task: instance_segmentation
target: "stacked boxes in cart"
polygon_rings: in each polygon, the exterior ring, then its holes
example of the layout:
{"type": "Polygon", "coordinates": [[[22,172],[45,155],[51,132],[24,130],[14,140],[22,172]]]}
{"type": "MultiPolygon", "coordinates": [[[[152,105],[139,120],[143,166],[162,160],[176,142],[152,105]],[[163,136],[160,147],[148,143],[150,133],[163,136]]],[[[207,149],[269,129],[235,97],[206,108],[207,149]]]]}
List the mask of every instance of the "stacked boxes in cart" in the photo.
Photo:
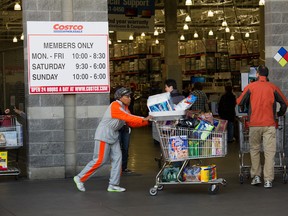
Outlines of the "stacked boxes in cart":
{"type": "MultiPolygon", "coordinates": [[[[163,121],[159,129],[161,140],[166,151],[168,150],[169,158],[171,161],[198,158],[202,158],[222,156],[226,154],[226,132],[225,134],[227,122],[228,121],[219,119],[213,117],[212,113],[202,113],[199,115],[194,115],[193,112],[191,116],[187,115],[186,119],[182,121],[177,120],[173,121],[163,121]]],[[[190,108],[197,99],[195,95],[190,95],[177,104],[173,104],[170,97],[170,92],[150,96],[147,101],[147,106],[152,116],[162,116],[158,114],[164,113],[168,115],[177,115],[179,110],[183,114],[190,108]]]]}
{"type": "MultiPolygon", "coordinates": [[[[188,128],[184,128],[180,129],[182,134],[186,134],[184,135],[174,136],[170,136],[168,142],[168,148],[169,158],[172,160],[181,160],[205,157],[212,157],[223,156],[225,153],[225,137],[223,131],[225,131],[226,125],[227,124],[225,120],[215,119],[214,117],[213,121],[213,125],[209,122],[205,120],[198,120],[199,122],[194,129],[188,128]]],[[[178,126],[183,127],[184,125],[178,124],[178,126]]]]}

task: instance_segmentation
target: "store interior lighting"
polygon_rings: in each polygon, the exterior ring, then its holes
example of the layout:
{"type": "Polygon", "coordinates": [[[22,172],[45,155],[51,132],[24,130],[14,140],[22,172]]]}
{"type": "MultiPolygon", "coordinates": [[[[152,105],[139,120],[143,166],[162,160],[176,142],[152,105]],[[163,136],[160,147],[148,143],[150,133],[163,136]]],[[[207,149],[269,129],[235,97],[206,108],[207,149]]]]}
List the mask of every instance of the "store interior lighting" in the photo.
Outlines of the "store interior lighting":
{"type": "Polygon", "coordinates": [[[191,6],[193,4],[192,1],[193,0],[186,0],[185,5],[187,6],[191,6]]]}
{"type": "Polygon", "coordinates": [[[214,14],[212,10],[209,10],[208,13],[208,17],[213,17],[214,15],[214,14]]]}
{"type": "Polygon", "coordinates": [[[199,36],[197,32],[195,31],[194,35],[193,36],[194,38],[198,38],[199,36]]]}
{"type": "Polygon", "coordinates": [[[145,37],[145,33],[143,31],[141,34],[142,37],[145,37]]]}
{"type": "Polygon", "coordinates": [[[181,35],[180,38],[181,41],[185,40],[185,39],[184,35],[181,35]]]}
{"type": "Polygon", "coordinates": [[[20,37],[21,40],[24,40],[24,34],[22,33],[20,37]]]}
{"type": "Polygon", "coordinates": [[[157,38],[155,41],[155,44],[159,44],[159,40],[157,38]]]}
{"type": "Polygon", "coordinates": [[[134,40],[134,39],[133,35],[130,35],[129,38],[129,40],[134,40]]]}
{"type": "Polygon", "coordinates": [[[225,32],[228,33],[230,32],[230,28],[228,26],[225,28],[225,32]]]}
{"type": "Polygon", "coordinates": [[[247,32],[245,35],[246,38],[249,38],[250,34],[247,32]]]}
{"type": "Polygon", "coordinates": [[[185,22],[191,22],[191,18],[188,14],[185,19],[185,22]]]}
{"type": "Polygon", "coordinates": [[[184,24],[183,29],[184,30],[188,30],[189,28],[190,27],[186,24],[184,24]]]}
{"type": "Polygon", "coordinates": [[[259,6],[264,6],[265,4],[265,0],[259,0],[259,6]]]}
{"type": "Polygon", "coordinates": [[[208,34],[209,36],[213,36],[214,34],[212,30],[210,30],[208,34]]]}
{"type": "Polygon", "coordinates": [[[222,25],[224,27],[228,26],[227,25],[227,24],[226,20],[223,20],[222,25]]]}
{"type": "Polygon", "coordinates": [[[19,2],[16,2],[14,6],[14,10],[19,11],[21,10],[21,4],[20,6],[19,2]]]}
{"type": "Polygon", "coordinates": [[[230,36],[230,40],[234,40],[235,38],[233,34],[230,36]]]}
{"type": "Polygon", "coordinates": [[[18,41],[18,40],[16,36],[14,36],[13,41],[13,43],[17,43],[18,41]]]}
{"type": "Polygon", "coordinates": [[[123,41],[121,40],[117,40],[118,43],[121,43],[123,41]]]}
{"type": "Polygon", "coordinates": [[[158,36],[159,34],[158,30],[156,29],[154,32],[154,36],[158,36]]]}

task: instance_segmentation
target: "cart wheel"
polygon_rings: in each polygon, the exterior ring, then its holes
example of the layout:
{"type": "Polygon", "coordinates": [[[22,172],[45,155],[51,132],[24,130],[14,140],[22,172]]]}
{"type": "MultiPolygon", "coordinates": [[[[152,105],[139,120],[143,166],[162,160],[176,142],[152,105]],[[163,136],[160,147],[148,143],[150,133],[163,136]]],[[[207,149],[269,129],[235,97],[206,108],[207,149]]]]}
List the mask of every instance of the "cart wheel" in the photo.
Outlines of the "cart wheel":
{"type": "Polygon", "coordinates": [[[283,174],[283,183],[286,184],[287,182],[287,174],[285,174],[287,173],[283,174]]]}
{"type": "Polygon", "coordinates": [[[149,194],[153,196],[157,195],[157,189],[153,187],[149,189],[151,190],[149,192],[151,193],[149,194]]]}
{"type": "Polygon", "coordinates": [[[243,174],[239,174],[239,178],[240,184],[243,184],[244,182],[244,178],[243,174]]]}
{"type": "Polygon", "coordinates": [[[158,185],[157,189],[158,191],[162,191],[164,187],[164,185],[158,185]]]}
{"type": "Polygon", "coordinates": [[[225,186],[227,185],[227,182],[224,178],[222,181],[222,185],[225,186]]]}
{"type": "Polygon", "coordinates": [[[213,195],[217,193],[219,190],[219,186],[217,184],[213,184],[211,185],[210,185],[209,189],[209,193],[213,195]]]}

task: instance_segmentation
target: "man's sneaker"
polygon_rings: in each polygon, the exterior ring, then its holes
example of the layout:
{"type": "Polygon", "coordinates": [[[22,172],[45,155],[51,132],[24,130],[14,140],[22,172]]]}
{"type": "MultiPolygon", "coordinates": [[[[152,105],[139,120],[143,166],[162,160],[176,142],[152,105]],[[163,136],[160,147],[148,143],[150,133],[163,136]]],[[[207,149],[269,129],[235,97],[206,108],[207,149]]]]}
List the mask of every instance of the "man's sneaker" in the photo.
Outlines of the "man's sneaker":
{"type": "Polygon", "coordinates": [[[76,175],[73,179],[79,191],[84,192],[85,192],[85,190],[84,183],[79,180],[81,179],[77,176],[76,175]]]}
{"type": "Polygon", "coordinates": [[[264,188],[272,188],[272,182],[268,180],[267,179],[264,183],[264,188]]]}
{"type": "Polygon", "coordinates": [[[255,176],[252,180],[251,185],[257,185],[261,184],[261,180],[259,176],[255,176]]]}
{"type": "Polygon", "coordinates": [[[127,169],[122,170],[122,173],[125,174],[131,174],[132,172],[132,171],[126,168],[127,169]]]}
{"type": "Polygon", "coordinates": [[[108,192],[122,192],[126,191],[126,189],[119,186],[111,185],[109,185],[107,189],[108,192]]]}

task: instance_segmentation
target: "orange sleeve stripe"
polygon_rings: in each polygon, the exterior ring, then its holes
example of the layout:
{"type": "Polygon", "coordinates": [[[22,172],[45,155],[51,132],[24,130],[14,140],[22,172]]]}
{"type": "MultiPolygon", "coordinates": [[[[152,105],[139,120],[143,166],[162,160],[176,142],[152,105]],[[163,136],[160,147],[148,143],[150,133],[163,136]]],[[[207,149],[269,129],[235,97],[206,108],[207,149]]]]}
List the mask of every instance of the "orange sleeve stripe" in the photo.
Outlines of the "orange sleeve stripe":
{"type": "Polygon", "coordinates": [[[81,182],[85,182],[94,172],[96,169],[100,167],[100,166],[103,162],[105,150],[106,143],[104,141],[100,141],[100,145],[98,155],[98,159],[94,165],[93,165],[91,169],[87,171],[85,175],[80,179],[81,182]]]}
{"type": "Polygon", "coordinates": [[[125,112],[121,106],[118,102],[113,102],[113,103],[111,107],[111,116],[112,118],[116,118],[122,120],[126,122],[128,126],[135,127],[139,127],[148,125],[148,121],[144,121],[142,117],[136,116],[129,113],[125,112]]]}

